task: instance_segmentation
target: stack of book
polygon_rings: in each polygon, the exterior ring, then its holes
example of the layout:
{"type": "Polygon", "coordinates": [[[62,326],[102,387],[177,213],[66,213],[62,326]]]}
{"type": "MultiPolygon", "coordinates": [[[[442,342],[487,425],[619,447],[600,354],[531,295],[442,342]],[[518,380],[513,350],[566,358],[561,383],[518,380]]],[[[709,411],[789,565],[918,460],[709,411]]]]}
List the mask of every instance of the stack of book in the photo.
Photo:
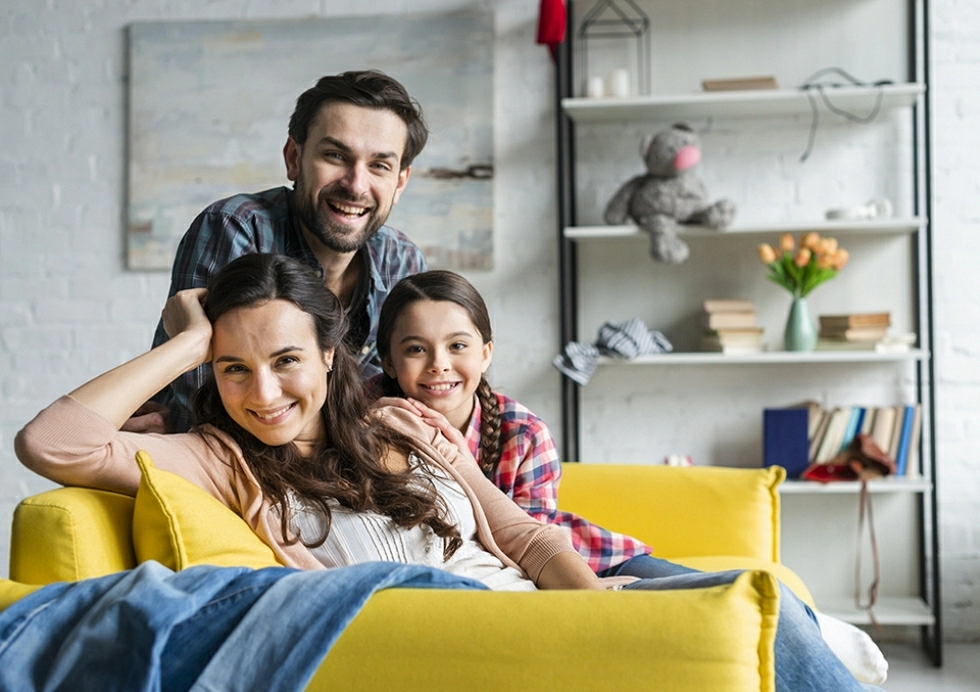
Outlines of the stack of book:
{"type": "Polygon", "coordinates": [[[762,339],[764,330],[756,325],[756,311],[752,301],[740,299],[710,299],[703,302],[703,310],[704,330],[701,343],[701,350],[731,354],[756,353],[764,350],[762,339]]]}
{"type": "Polygon", "coordinates": [[[890,312],[878,312],[874,313],[858,313],[834,315],[819,315],[820,326],[817,350],[873,350],[877,352],[908,352],[916,340],[915,334],[888,335],[890,324],[890,312]]]}
{"type": "Polygon", "coordinates": [[[814,463],[827,463],[850,444],[857,433],[870,434],[882,451],[896,463],[896,476],[915,476],[919,474],[918,455],[922,417],[921,404],[873,407],[853,406],[841,406],[827,410],[815,404],[810,404],[809,426],[809,462],[814,463]]]}

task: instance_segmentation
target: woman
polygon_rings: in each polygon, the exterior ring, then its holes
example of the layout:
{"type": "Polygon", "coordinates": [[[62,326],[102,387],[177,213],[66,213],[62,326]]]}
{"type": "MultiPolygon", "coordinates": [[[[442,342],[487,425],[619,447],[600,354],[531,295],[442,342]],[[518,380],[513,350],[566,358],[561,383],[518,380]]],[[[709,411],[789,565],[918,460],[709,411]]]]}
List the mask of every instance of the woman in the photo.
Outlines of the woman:
{"type": "MultiPolygon", "coordinates": [[[[247,255],[232,262],[214,276],[208,288],[182,291],[168,301],[162,320],[171,340],[84,385],[50,405],[18,434],[14,447],[23,464],[60,483],[100,488],[135,495],[140,479],[134,452],[144,448],[157,466],[193,481],[242,516],[287,566],[312,569],[376,560],[390,560],[437,566],[497,589],[693,588],[731,582],[737,573],[697,575],[697,583],[624,577],[599,579],[574,549],[561,529],[530,518],[485,477],[469,452],[460,450],[418,415],[394,406],[367,411],[355,361],[342,344],[346,323],[342,309],[314,271],[292,259],[270,255],[247,255]],[[214,373],[194,399],[198,424],[190,433],[171,435],[127,433],[119,429],[135,409],[175,377],[208,361],[214,373]]],[[[861,690],[861,686],[822,641],[818,629],[803,612],[781,613],[776,688],[783,690],[861,690]]]]}
{"type": "Polygon", "coordinates": [[[242,516],[287,566],[314,569],[375,560],[393,560],[441,567],[500,589],[563,588],[608,588],[585,565],[559,530],[530,519],[486,480],[473,460],[416,417],[394,408],[368,415],[356,362],[343,345],[347,322],[339,302],[311,269],[288,257],[250,254],[229,264],[214,277],[208,291],[193,289],[177,293],[165,306],[163,320],[171,340],[98,377],[56,401],[18,434],[14,447],[24,465],[57,482],[135,494],[141,477],[133,455],[144,448],[158,467],[190,479],[242,516]],[[177,376],[208,361],[214,373],[194,398],[198,425],[191,433],[171,435],[129,434],[118,430],[135,409],[177,376]]]}

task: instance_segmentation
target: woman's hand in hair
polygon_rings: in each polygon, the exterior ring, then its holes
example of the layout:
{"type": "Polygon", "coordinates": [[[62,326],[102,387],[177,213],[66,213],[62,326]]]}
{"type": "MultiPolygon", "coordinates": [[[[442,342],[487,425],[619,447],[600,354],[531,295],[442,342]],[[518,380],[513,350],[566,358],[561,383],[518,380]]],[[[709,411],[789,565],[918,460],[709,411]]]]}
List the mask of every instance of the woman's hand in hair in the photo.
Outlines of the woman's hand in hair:
{"type": "Polygon", "coordinates": [[[195,351],[199,356],[201,364],[211,360],[210,351],[211,347],[212,327],[203,308],[208,289],[199,288],[181,290],[169,299],[165,305],[162,314],[163,325],[166,332],[171,339],[180,334],[186,334],[185,341],[194,344],[195,351]],[[192,339],[186,337],[197,337],[192,339]]]}

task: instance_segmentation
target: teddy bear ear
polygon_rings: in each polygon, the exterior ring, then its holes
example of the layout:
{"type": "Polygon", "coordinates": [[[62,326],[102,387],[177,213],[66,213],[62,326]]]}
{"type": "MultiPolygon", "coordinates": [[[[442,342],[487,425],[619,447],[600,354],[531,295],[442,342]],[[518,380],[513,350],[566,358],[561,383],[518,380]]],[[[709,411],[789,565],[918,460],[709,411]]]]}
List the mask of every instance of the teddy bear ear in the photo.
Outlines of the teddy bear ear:
{"type": "Polygon", "coordinates": [[[649,134],[643,138],[640,147],[640,155],[643,160],[646,160],[650,147],[655,139],[655,135],[649,134]]]}

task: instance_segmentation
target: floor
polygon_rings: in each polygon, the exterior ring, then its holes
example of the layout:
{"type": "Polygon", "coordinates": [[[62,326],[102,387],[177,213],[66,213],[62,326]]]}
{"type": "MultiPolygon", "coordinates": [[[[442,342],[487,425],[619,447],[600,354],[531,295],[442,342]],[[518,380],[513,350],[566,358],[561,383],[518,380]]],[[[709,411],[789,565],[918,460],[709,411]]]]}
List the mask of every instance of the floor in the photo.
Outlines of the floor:
{"type": "Polygon", "coordinates": [[[881,648],[889,664],[889,672],[887,682],[881,687],[888,692],[980,692],[980,643],[970,644],[960,644],[946,643],[943,649],[944,663],[942,667],[936,669],[925,657],[921,648],[911,645],[891,643],[882,643],[881,648]]]}

